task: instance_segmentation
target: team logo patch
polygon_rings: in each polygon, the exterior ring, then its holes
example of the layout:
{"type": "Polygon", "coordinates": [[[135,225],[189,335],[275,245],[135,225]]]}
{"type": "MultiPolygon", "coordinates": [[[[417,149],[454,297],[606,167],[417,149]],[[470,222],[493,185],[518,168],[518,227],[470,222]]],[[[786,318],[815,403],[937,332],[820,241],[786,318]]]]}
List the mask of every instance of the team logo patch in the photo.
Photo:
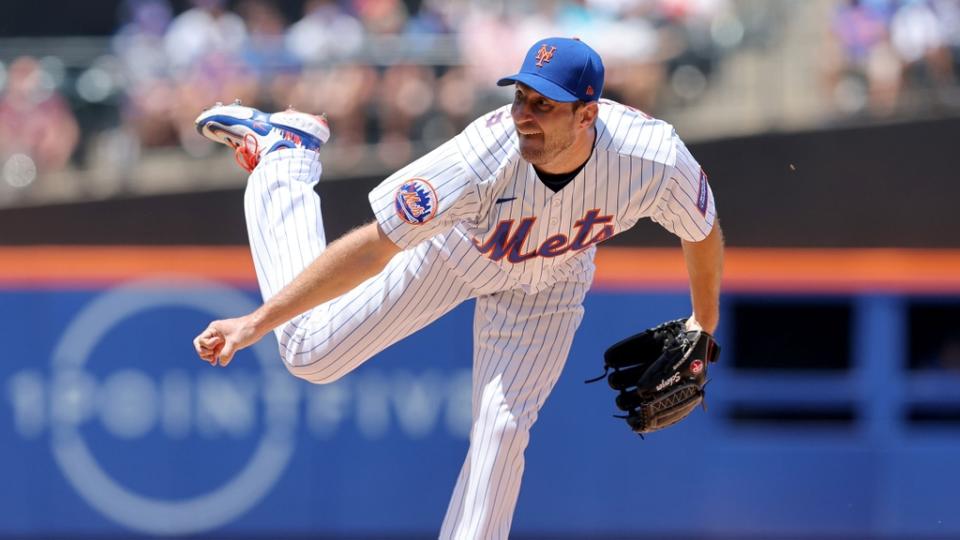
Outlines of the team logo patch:
{"type": "Polygon", "coordinates": [[[692,362],[689,367],[691,373],[695,375],[700,373],[703,369],[704,364],[702,360],[697,359],[692,362]]]}
{"type": "Polygon", "coordinates": [[[421,178],[413,178],[403,183],[398,190],[395,197],[395,206],[397,214],[406,222],[415,225],[419,225],[425,223],[434,217],[437,212],[437,194],[429,182],[421,178]]]}

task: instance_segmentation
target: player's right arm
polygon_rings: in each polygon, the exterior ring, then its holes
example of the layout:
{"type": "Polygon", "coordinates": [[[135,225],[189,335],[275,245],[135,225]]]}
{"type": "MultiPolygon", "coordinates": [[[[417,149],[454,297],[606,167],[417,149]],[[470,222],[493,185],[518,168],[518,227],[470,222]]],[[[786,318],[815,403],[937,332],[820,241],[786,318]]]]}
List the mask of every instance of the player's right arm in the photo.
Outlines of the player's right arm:
{"type": "Polygon", "coordinates": [[[199,356],[212,364],[227,365],[236,352],[255,343],[270,331],[296,316],[345,293],[381,271],[396,253],[449,229],[460,219],[468,219],[479,209],[480,201],[474,177],[465,173],[465,161],[457,146],[464,141],[453,139],[405,167],[385,180],[370,193],[370,201],[377,220],[352,231],[329,245],[304,271],[256,311],[238,318],[214,321],[193,342],[199,356]]]}
{"type": "Polygon", "coordinates": [[[245,316],[212,322],[193,342],[199,356],[211,364],[225,366],[229,363],[236,352],[253,344],[282,323],[323,303],[339,296],[381,271],[395,254],[399,252],[397,245],[386,236],[376,222],[371,222],[348,233],[331,244],[297,277],[257,310],[245,316]]]}

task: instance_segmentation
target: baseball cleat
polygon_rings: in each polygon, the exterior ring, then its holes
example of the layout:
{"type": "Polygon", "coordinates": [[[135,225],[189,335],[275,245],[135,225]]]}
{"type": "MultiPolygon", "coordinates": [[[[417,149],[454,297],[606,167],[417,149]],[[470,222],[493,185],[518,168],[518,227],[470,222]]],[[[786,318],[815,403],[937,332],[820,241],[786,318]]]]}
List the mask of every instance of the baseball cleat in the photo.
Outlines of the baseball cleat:
{"type": "Polygon", "coordinates": [[[330,138],[330,131],[325,117],[313,115],[297,111],[291,108],[281,112],[266,113],[251,107],[243,106],[238,100],[226,106],[219,102],[199,115],[194,122],[199,133],[209,139],[229,146],[235,150],[238,164],[251,173],[264,155],[281,148],[303,148],[316,151],[330,138]]]}

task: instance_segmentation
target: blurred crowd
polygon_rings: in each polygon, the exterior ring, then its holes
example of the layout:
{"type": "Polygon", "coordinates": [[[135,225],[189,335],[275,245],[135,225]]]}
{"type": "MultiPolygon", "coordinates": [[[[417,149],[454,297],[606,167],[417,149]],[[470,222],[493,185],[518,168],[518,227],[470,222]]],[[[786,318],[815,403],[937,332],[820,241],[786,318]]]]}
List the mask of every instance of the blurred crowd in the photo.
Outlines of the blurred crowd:
{"type": "MultiPolygon", "coordinates": [[[[110,50],[76,78],[75,92],[63,92],[88,113],[79,121],[86,135],[120,132],[129,144],[112,145],[108,155],[119,161],[131,162],[146,149],[178,146],[198,156],[211,150],[193,131],[192,121],[201,110],[215,102],[237,100],[267,110],[289,107],[328,114],[340,160],[367,160],[370,148],[386,166],[410,160],[414,141],[439,141],[452,135],[480,113],[507,102],[511,93],[494,85],[499,77],[514,71],[528,45],[545,35],[577,36],[594,46],[604,57],[609,72],[605,95],[654,112],[663,99],[690,100],[703,92],[718,57],[743,36],[730,0],[306,0],[294,10],[267,0],[193,0],[178,14],[169,0],[124,0],[110,50]]],[[[0,155],[22,154],[32,157],[40,171],[62,167],[78,142],[77,120],[40,62],[22,57],[11,64],[0,104],[0,155]]]]}
{"type": "MultiPolygon", "coordinates": [[[[544,35],[578,36],[598,50],[608,66],[605,95],[657,115],[669,116],[672,108],[698,103],[716,84],[722,63],[748,48],[759,54],[797,54],[796,47],[785,53],[774,46],[804,2],[756,0],[301,0],[121,0],[116,32],[97,55],[81,66],[65,65],[55,55],[0,58],[0,176],[0,200],[5,186],[24,187],[39,175],[73,164],[107,164],[117,170],[136,168],[145,154],[172,151],[201,157],[215,150],[192,129],[195,116],[212,102],[237,100],[269,111],[290,106],[313,112],[326,112],[334,132],[337,159],[346,164],[376,162],[387,170],[411,159],[421,149],[453,135],[477,115],[509,101],[511,90],[495,87],[496,79],[515,70],[527,46],[544,35]]],[[[812,97],[842,115],[890,116],[911,105],[960,108],[957,92],[957,70],[960,59],[960,0],[818,0],[830,18],[805,25],[833,35],[827,63],[826,93],[812,97]]]]}
{"type": "Polygon", "coordinates": [[[955,109],[960,105],[957,72],[960,67],[960,0],[841,0],[833,14],[832,28],[836,41],[827,79],[834,102],[841,111],[848,113],[861,113],[877,117],[886,117],[902,112],[904,108],[916,110],[943,108],[955,109]]]}
{"type": "Polygon", "coordinates": [[[290,106],[328,114],[339,144],[349,148],[361,143],[385,143],[384,160],[404,161],[409,158],[409,141],[443,139],[458,131],[481,109],[504,101],[492,82],[512,70],[528,45],[543,35],[577,35],[595,46],[610,65],[609,93],[642,108],[653,107],[665,76],[666,62],[684,52],[707,55],[698,65],[709,67],[711,51],[698,42],[712,20],[729,7],[725,0],[599,0],[478,3],[436,0],[306,0],[299,19],[291,21],[268,0],[242,0],[229,8],[225,0],[194,0],[192,8],[174,17],[166,0],[130,0],[114,49],[128,77],[124,117],[146,146],[185,142],[197,111],[215,101],[237,98],[267,110],[290,106]],[[407,50],[378,54],[375,46],[407,50]],[[447,51],[437,62],[436,50],[447,51]]]}

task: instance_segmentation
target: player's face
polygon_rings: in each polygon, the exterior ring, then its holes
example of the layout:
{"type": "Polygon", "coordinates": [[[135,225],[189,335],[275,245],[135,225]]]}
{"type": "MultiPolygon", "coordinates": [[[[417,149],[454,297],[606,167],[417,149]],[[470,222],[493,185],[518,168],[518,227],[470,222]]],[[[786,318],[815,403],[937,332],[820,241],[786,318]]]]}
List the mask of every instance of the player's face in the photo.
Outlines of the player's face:
{"type": "Polygon", "coordinates": [[[578,122],[574,104],[554,101],[544,97],[531,88],[518,82],[515,86],[515,95],[511,112],[518,136],[522,158],[536,166],[552,162],[565,150],[573,144],[577,134],[578,122]]]}

